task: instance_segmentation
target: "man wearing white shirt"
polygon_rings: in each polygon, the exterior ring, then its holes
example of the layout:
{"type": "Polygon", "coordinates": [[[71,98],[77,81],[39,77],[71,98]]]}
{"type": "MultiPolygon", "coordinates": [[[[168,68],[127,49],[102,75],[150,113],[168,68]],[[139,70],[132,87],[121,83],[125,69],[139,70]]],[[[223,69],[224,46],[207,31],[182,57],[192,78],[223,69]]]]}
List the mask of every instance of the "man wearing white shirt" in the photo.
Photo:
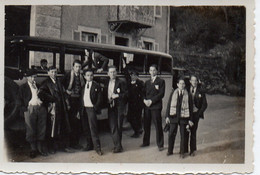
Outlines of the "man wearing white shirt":
{"type": "Polygon", "coordinates": [[[46,108],[42,105],[42,101],[41,100],[38,96],[38,88],[35,81],[36,73],[35,71],[31,70],[30,70],[26,72],[25,76],[27,80],[27,82],[21,86],[19,90],[19,94],[21,105],[21,109],[24,113],[26,128],[26,139],[30,144],[31,148],[30,157],[33,158],[39,153],[44,156],[47,156],[47,154],[44,150],[43,146],[43,142],[45,138],[46,122],[47,113],[46,108]]]}
{"type": "Polygon", "coordinates": [[[93,150],[93,146],[98,155],[102,155],[101,147],[99,138],[98,133],[97,118],[97,114],[100,114],[100,106],[102,98],[101,89],[99,84],[93,80],[94,73],[92,69],[86,69],[88,70],[84,70],[83,74],[86,81],[85,85],[82,90],[81,96],[82,98],[81,111],[82,123],[84,135],[87,141],[87,146],[83,150],[88,151],[93,150]]]}

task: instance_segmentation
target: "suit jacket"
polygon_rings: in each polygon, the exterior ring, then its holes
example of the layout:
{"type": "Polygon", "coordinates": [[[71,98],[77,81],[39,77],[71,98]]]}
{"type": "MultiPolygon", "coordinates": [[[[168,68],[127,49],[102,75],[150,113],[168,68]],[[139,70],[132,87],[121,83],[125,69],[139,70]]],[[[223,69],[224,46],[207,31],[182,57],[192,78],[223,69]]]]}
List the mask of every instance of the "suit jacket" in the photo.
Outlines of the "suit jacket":
{"type": "MultiPolygon", "coordinates": [[[[170,119],[170,123],[179,123],[179,122],[184,124],[188,124],[188,121],[193,119],[192,106],[192,98],[189,93],[189,109],[190,117],[188,118],[182,118],[176,115],[176,114],[172,116],[170,116],[170,110],[172,98],[173,94],[175,90],[173,89],[169,97],[169,99],[167,105],[166,114],[165,118],[169,117],[168,118],[170,119]]],[[[178,97],[179,99],[179,96],[178,97]]]]}
{"type": "Polygon", "coordinates": [[[48,108],[49,103],[55,103],[56,105],[56,117],[57,119],[55,125],[55,135],[60,133],[60,129],[58,128],[62,128],[62,131],[66,133],[72,132],[71,131],[71,129],[68,116],[68,101],[64,88],[61,83],[58,77],[55,85],[49,76],[42,84],[39,90],[39,95],[38,93],[39,98],[43,100],[43,102],[48,108]]]}
{"type": "Polygon", "coordinates": [[[136,108],[143,108],[144,106],[143,99],[144,83],[142,80],[137,79],[135,84],[131,84],[131,81],[130,84],[128,86],[128,93],[129,91],[128,98],[128,103],[136,108]]]}
{"type": "Polygon", "coordinates": [[[97,52],[94,52],[94,59],[93,61],[92,56],[84,63],[82,65],[83,69],[86,66],[90,67],[94,67],[91,65],[94,65],[95,67],[95,68],[99,69],[97,68],[103,68],[101,69],[105,70],[108,64],[109,60],[110,59],[101,54],[97,52]]]}
{"type": "MultiPolygon", "coordinates": [[[[101,113],[100,109],[101,111],[102,94],[100,85],[97,82],[93,81],[92,82],[92,83],[90,91],[90,99],[97,114],[100,114],[101,113]]],[[[83,116],[84,106],[84,99],[85,87],[83,87],[81,93],[81,113],[83,116]]],[[[87,84],[84,85],[87,86],[87,84]]]]}
{"type": "MultiPolygon", "coordinates": [[[[206,96],[201,87],[199,86],[197,86],[197,87],[194,98],[194,103],[196,107],[197,108],[198,108],[197,116],[194,116],[194,120],[197,117],[204,119],[204,112],[206,109],[208,105],[207,103],[206,96]]],[[[191,97],[191,95],[192,95],[190,91],[190,87],[188,90],[188,91],[191,97]]],[[[191,102],[192,104],[192,108],[193,106],[193,101],[191,102]]]]}
{"type": "MultiPolygon", "coordinates": [[[[114,93],[119,95],[119,97],[115,99],[115,106],[118,107],[123,107],[125,106],[127,102],[128,92],[127,86],[125,82],[125,81],[122,80],[117,77],[115,81],[114,92],[114,93]]],[[[105,102],[109,105],[108,102],[108,88],[110,79],[109,79],[105,82],[104,91],[104,97],[103,97],[105,102]]]]}
{"type": "MultiPolygon", "coordinates": [[[[62,80],[62,84],[66,90],[67,90],[70,83],[71,75],[71,71],[69,71],[69,72],[65,74],[64,78],[62,80]]],[[[75,78],[72,85],[72,90],[74,88],[75,84],[75,78]]],[[[84,83],[83,81],[82,85],[84,83]]],[[[83,76],[82,74],[81,76],[83,76]]]]}
{"type": "MultiPolygon", "coordinates": [[[[20,106],[21,104],[20,108],[21,112],[24,112],[28,110],[28,106],[30,99],[31,101],[32,95],[31,90],[29,85],[27,81],[26,83],[22,84],[19,89],[19,96],[20,106]]],[[[40,85],[36,84],[37,88],[39,88],[39,86],[40,85]]]]}
{"type": "Polygon", "coordinates": [[[145,82],[144,93],[144,99],[148,99],[152,100],[152,103],[150,107],[146,107],[146,108],[151,109],[162,109],[162,100],[164,96],[165,92],[165,81],[162,79],[158,77],[157,76],[155,80],[152,84],[151,79],[150,79],[145,82]]]}

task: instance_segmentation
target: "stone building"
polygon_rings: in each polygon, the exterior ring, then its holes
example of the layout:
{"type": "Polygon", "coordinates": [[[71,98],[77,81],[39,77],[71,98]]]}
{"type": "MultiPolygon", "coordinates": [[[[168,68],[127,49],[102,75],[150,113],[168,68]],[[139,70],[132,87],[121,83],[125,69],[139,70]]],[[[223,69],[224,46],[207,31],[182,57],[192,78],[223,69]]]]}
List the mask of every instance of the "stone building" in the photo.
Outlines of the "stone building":
{"type": "MultiPolygon", "coordinates": [[[[57,38],[90,42],[120,45],[158,51],[162,52],[169,53],[169,32],[170,12],[169,7],[165,6],[44,6],[39,5],[35,6],[6,6],[6,27],[7,29],[6,36],[11,35],[24,35],[57,38]],[[19,26],[17,26],[17,19],[20,18],[19,26]],[[25,33],[20,33],[22,29],[25,33]],[[17,27],[13,27],[15,24],[17,27]]],[[[50,65],[52,60],[48,58],[48,54],[34,53],[30,53],[31,64],[35,65],[39,65],[39,61],[44,58],[48,60],[50,65]]],[[[65,59],[70,61],[65,62],[65,69],[70,69],[72,59],[65,59]]]]}

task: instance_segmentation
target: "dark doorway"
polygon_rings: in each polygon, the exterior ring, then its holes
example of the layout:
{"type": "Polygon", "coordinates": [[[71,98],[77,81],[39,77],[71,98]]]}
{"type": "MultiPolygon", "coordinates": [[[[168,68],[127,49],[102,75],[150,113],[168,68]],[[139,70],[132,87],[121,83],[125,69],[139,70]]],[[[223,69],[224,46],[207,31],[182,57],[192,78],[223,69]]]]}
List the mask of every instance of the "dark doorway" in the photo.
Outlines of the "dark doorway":
{"type": "Polygon", "coordinates": [[[119,37],[115,37],[115,45],[128,46],[129,46],[129,39],[127,38],[119,37]]]}
{"type": "Polygon", "coordinates": [[[30,20],[31,6],[5,6],[5,36],[18,36],[25,35],[29,36],[30,30],[30,20]]]}

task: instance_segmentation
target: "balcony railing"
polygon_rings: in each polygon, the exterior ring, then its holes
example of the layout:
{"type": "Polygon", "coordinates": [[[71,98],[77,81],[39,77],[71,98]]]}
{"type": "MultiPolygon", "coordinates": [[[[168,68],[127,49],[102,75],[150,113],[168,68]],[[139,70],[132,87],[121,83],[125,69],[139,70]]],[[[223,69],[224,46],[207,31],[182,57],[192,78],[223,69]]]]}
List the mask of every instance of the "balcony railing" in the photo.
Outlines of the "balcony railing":
{"type": "Polygon", "coordinates": [[[138,26],[143,28],[147,28],[151,27],[155,25],[154,8],[153,6],[110,6],[109,14],[109,18],[108,21],[111,22],[128,22],[140,24],[138,26]]]}

